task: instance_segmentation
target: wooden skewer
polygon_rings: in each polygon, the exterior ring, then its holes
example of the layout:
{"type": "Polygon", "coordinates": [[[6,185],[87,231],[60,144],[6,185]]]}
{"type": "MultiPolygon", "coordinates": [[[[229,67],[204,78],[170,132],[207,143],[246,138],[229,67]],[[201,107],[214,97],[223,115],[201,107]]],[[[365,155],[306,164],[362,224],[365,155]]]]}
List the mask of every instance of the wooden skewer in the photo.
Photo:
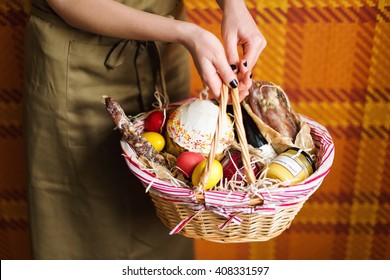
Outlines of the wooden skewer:
{"type": "MultiPolygon", "coordinates": [[[[250,162],[249,150],[247,140],[243,123],[242,112],[239,97],[238,88],[232,90],[232,99],[233,111],[235,118],[235,124],[237,133],[241,148],[241,154],[245,172],[246,178],[249,185],[254,183],[256,179],[252,168],[250,162]]],[[[225,117],[228,97],[229,92],[229,88],[224,84],[222,88],[220,101],[218,118],[215,133],[213,138],[209,155],[207,159],[207,163],[205,168],[202,173],[200,180],[199,187],[203,188],[207,184],[210,174],[210,172],[213,160],[214,160],[219,141],[221,129],[223,126],[223,118],[225,117]]],[[[250,204],[251,206],[262,204],[262,199],[258,197],[252,197],[250,204]]],[[[200,203],[204,202],[204,197],[202,193],[197,193],[196,195],[197,199],[200,203]]]]}
{"type": "Polygon", "coordinates": [[[221,129],[223,126],[223,120],[226,114],[227,101],[228,97],[228,87],[225,85],[223,85],[220,99],[219,110],[218,118],[215,133],[212,141],[210,150],[209,155],[207,159],[207,163],[205,168],[200,178],[200,186],[202,187],[206,185],[208,181],[213,160],[214,160],[219,141],[221,129]]]}
{"type": "Polygon", "coordinates": [[[249,185],[255,182],[256,179],[252,168],[250,162],[249,150],[247,140],[243,123],[242,112],[239,97],[238,88],[232,89],[232,100],[233,110],[235,118],[235,124],[241,148],[241,152],[246,178],[249,185]]]}

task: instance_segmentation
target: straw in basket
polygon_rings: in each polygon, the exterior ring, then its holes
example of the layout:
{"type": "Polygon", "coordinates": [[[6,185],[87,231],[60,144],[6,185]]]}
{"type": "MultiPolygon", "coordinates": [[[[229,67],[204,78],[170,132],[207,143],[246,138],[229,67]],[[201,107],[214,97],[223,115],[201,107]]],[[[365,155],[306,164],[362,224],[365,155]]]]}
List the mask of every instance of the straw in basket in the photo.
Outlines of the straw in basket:
{"type": "MultiPolygon", "coordinates": [[[[307,199],[318,189],[325,177],[329,173],[334,157],[334,144],[326,128],[314,121],[304,116],[299,117],[311,127],[311,135],[318,151],[317,170],[308,178],[301,183],[281,188],[265,189],[255,193],[247,192],[219,191],[213,190],[199,190],[202,188],[191,188],[182,184],[169,182],[157,178],[154,173],[142,166],[134,149],[125,141],[121,141],[122,147],[126,162],[131,172],[140,179],[150,195],[155,206],[157,215],[166,226],[171,229],[170,235],[178,233],[190,238],[202,239],[210,241],[231,243],[236,242],[243,242],[266,241],[279,235],[287,229],[307,199]]],[[[237,90],[232,90],[232,102],[234,111],[236,128],[241,145],[246,181],[250,184],[256,180],[250,164],[248,147],[242,123],[241,109],[237,90]]],[[[207,164],[200,181],[201,186],[207,182],[212,159],[214,158],[219,135],[219,127],[226,110],[228,89],[225,85],[221,94],[219,118],[207,164]]]]}

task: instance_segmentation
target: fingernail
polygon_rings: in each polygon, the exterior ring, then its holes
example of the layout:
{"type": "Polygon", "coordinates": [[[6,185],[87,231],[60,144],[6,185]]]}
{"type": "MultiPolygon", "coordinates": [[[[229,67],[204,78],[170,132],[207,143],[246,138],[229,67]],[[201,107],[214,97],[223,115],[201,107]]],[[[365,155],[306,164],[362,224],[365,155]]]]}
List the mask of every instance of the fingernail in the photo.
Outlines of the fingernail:
{"type": "Polygon", "coordinates": [[[250,77],[251,80],[252,78],[252,72],[249,77],[250,77]]]}
{"type": "Polygon", "coordinates": [[[247,66],[247,61],[244,61],[243,64],[246,68],[247,66]]]}
{"type": "Polygon", "coordinates": [[[231,64],[230,66],[233,71],[235,71],[237,68],[238,67],[234,64],[231,64]]]}
{"type": "Polygon", "coordinates": [[[233,89],[238,87],[238,83],[236,79],[235,79],[233,80],[229,83],[229,84],[232,89],[233,87],[233,89]]]}

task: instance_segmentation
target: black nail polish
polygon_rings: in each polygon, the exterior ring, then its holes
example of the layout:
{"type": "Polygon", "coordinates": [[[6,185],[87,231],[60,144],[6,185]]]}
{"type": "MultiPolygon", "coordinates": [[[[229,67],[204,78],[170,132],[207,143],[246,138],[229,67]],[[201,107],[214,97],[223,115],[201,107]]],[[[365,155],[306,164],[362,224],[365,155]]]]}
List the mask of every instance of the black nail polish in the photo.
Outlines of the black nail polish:
{"type": "Polygon", "coordinates": [[[252,78],[252,72],[249,77],[251,80],[252,78]]]}
{"type": "Polygon", "coordinates": [[[238,87],[238,83],[236,79],[235,79],[233,80],[229,83],[229,84],[232,89],[233,87],[233,89],[238,87]]]}
{"type": "Polygon", "coordinates": [[[238,67],[234,64],[231,64],[230,66],[233,71],[235,71],[237,68],[238,67]]]}
{"type": "Polygon", "coordinates": [[[246,68],[247,66],[247,61],[244,61],[243,64],[246,68]]]}

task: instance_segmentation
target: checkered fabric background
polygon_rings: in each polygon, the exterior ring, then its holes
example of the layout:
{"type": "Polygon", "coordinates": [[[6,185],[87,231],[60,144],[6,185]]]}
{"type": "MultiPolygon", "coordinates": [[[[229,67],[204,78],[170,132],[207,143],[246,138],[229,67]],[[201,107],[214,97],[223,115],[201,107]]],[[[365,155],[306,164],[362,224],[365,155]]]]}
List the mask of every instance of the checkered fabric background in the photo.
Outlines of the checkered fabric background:
{"type": "MultiPolygon", "coordinates": [[[[314,119],[327,127],[333,137],[336,147],[336,155],[332,170],[319,189],[306,203],[292,223],[291,227],[278,237],[266,242],[235,244],[221,244],[202,241],[195,241],[197,259],[390,259],[390,151],[389,146],[390,110],[390,0],[375,1],[339,0],[335,1],[315,0],[261,0],[246,2],[268,44],[253,72],[254,79],[271,81],[282,86],[289,96],[295,110],[314,119]]],[[[28,216],[25,187],[21,123],[22,74],[22,54],[24,25],[29,9],[29,1],[0,0],[0,259],[29,259],[28,216]]],[[[202,0],[185,0],[189,19],[219,36],[221,13],[214,1],[202,0]]],[[[203,87],[193,67],[192,93],[199,93],[203,87]]]]}

